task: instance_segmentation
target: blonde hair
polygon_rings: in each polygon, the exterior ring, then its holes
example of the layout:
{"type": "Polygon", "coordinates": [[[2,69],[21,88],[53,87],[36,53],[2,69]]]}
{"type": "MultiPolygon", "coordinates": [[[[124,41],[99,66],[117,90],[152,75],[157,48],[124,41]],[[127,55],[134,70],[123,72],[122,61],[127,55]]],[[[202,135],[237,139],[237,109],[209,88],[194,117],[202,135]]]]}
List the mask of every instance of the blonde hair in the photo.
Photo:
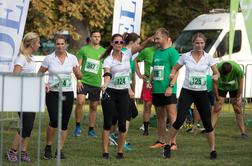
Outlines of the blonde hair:
{"type": "Polygon", "coordinates": [[[22,54],[26,57],[27,62],[29,63],[31,62],[31,58],[29,54],[28,53],[28,48],[34,43],[39,40],[39,35],[37,33],[33,32],[30,32],[26,34],[23,38],[20,46],[19,55],[22,54]]]}

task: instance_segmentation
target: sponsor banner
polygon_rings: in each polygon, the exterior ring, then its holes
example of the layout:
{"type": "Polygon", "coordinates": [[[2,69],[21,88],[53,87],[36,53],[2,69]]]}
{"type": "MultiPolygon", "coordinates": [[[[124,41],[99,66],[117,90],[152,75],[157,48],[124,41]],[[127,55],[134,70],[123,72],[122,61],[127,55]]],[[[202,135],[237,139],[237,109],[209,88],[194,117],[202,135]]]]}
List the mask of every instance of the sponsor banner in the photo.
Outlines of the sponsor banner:
{"type": "Polygon", "coordinates": [[[122,34],[125,32],[134,32],[140,35],[141,24],[142,8],[143,4],[143,0],[115,0],[114,6],[113,21],[113,25],[112,34],[113,34],[117,33],[122,34]]]}
{"type": "Polygon", "coordinates": [[[30,0],[0,0],[0,54],[0,71],[12,71],[13,66],[13,62],[17,55],[19,51],[20,44],[22,39],[26,20],[30,0]]]}

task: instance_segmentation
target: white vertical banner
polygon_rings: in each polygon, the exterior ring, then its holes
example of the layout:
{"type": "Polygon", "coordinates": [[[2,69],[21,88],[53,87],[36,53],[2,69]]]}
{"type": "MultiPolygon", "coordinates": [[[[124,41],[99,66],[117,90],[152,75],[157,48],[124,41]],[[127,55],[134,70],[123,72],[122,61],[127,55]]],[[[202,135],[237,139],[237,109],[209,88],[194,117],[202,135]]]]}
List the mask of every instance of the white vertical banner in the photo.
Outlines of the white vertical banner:
{"type": "Polygon", "coordinates": [[[122,34],[125,32],[134,32],[140,35],[141,23],[142,12],[143,0],[115,0],[114,4],[113,23],[112,34],[113,34],[117,33],[122,34]]]}
{"type": "Polygon", "coordinates": [[[23,36],[26,19],[30,0],[0,0],[0,70],[1,72],[6,71],[10,71],[12,70],[13,62],[19,51],[20,44],[23,36]]]}

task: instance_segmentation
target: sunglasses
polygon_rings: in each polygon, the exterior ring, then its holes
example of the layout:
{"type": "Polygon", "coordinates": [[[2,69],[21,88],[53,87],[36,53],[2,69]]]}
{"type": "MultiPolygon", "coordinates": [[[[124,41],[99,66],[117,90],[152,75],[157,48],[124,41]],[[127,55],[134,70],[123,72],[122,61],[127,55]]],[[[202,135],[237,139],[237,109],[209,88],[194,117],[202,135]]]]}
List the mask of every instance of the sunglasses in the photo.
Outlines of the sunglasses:
{"type": "Polygon", "coordinates": [[[114,41],[111,43],[116,44],[124,44],[124,41],[120,40],[121,41],[114,41]]]}

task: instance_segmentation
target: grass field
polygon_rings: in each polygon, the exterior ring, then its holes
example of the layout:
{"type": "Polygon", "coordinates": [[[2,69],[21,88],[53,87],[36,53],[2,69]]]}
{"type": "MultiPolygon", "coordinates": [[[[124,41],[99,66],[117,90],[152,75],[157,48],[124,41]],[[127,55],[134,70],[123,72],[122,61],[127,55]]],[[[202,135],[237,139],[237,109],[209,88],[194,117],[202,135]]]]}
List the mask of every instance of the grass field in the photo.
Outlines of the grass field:
{"type": "MultiPolygon", "coordinates": [[[[138,165],[147,166],[154,166],[171,165],[175,166],[190,165],[222,165],[235,165],[248,166],[252,165],[252,124],[246,127],[250,136],[248,140],[242,140],[239,133],[231,107],[225,106],[217,125],[216,132],[216,140],[218,156],[218,159],[214,161],[209,160],[209,151],[207,142],[204,134],[199,133],[195,134],[186,133],[183,129],[180,131],[177,138],[178,150],[172,153],[172,159],[162,159],[162,149],[150,149],[149,146],[155,142],[157,138],[155,127],[150,127],[150,136],[142,136],[142,131],[138,130],[142,123],[142,107],[140,104],[139,108],[140,112],[139,115],[136,119],[132,120],[127,140],[131,143],[133,150],[125,153],[125,160],[118,160],[115,158],[116,154],[116,148],[112,146],[110,148],[110,159],[107,161],[101,158],[102,151],[101,150],[102,115],[99,110],[97,121],[98,126],[96,130],[99,138],[91,138],[87,136],[87,127],[86,123],[87,119],[87,112],[85,115],[82,125],[82,135],[79,137],[73,137],[72,135],[74,128],[74,118],[71,118],[69,126],[69,136],[65,145],[64,152],[68,159],[60,161],[62,166],[96,166],[100,165],[123,166],[134,166],[138,165]]],[[[20,164],[23,165],[36,165],[37,153],[37,141],[38,131],[36,124],[32,135],[28,151],[33,162],[30,164],[20,164]]],[[[4,130],[3,134],[4,142],[3,152],[5,153],[10,146],[16,130],[9,127],[8,128],[9,122],[4,122],[4,130]]],[[[42,155],[45,143],[45,130],[48,123],[47,113],[42,114],[42,134],[41,151],[42,155]]],[[[49,166],[56,165],[56,160],[55,159],[48,161],[40,160],[40,165],[49,166]]],[[[251,105],[248,105],[246,111],[246,119],[252,119],[252,109],[251,105]]],[[[4,156],[2,156],[4,161],[3,165],[9,165],[4,156]]],[[[56,144],[53,148],[55,149],[56,144]]]]}

